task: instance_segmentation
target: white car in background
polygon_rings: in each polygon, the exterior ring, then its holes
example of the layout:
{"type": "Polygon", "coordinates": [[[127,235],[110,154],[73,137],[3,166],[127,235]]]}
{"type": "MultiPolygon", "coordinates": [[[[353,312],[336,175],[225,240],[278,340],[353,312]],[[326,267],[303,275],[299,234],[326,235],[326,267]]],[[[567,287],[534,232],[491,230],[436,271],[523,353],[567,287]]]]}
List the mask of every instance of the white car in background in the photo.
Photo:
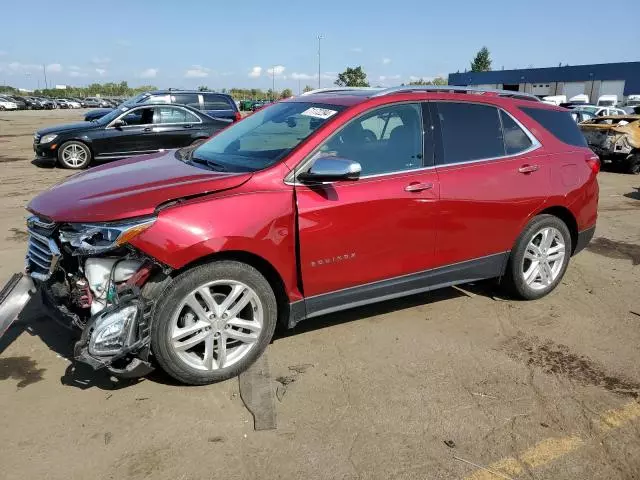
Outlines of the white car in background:
{"type": "Polygon", "coordinates": [[[66,99],[64,99],[67,104],[69,107],[70,108],[78,109],[81,108],[81,104],[78,102],[74,100],[66,99]]]}
{"type": "Polygon", "coordinates": [[[589,105],[576,105],[571,107],[572,110],[579,110],[587,112],[596,116],[607,116],[624,115],[628,114],[624,110],[620,108],[603,106],[589,105]]]}
{"type": "Polygon", "coordinates": [[[0,96],[0,110],[16,110],[18,109],[18,105],[14,102],[5,97],[0,96]]]}

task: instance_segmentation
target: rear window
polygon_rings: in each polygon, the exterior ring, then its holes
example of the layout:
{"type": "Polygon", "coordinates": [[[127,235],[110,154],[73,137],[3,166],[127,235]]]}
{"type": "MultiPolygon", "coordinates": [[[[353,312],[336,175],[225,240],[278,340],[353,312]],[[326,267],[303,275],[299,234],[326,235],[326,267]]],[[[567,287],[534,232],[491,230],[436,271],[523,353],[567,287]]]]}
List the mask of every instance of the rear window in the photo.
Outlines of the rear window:
{"type": "Polygon", "coordinates": [[[565,111],[552,110],[528,107],[520,107],[522,111],[528,115],[543,127],[557,139],[566,144],[581,147],[587,147],[587,143],[583,135],[569,112],[565,111]]]}
{"type": "Polygon", "coordinates": [[[215,110],[227,110],[234,109],[235,103],[232,107],[232,100],[225,96],[221,95],[204,94],[203,98],[204,104],[202,109],[206,111],[215,110]]]}

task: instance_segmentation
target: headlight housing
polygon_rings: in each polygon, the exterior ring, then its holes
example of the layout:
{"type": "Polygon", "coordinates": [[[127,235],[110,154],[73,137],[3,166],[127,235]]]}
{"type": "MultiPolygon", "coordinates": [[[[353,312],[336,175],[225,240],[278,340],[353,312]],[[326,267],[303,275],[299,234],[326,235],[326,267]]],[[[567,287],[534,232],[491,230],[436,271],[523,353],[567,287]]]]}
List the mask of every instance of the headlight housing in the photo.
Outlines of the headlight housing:
{"type": "Polygon", "coordinates": [[[69,224],[61,228],[60,233],[60,239],[62,243],[67,243],[74,247],[73,255],[80,255],[97,254],[112,250],[122,246],[141,233],[152,226],[156,219],[156,217],[113,223],[77,224],[69,224]]]}
{"type": "Polygon", "coordinates": [[[56,139],[58,135],[56,134],[47,134],[49,135],[45,135],[40,139],[40,143],[45,144],[45,143],[49,143],[56,139]]]}
{"type": "Polygon", "coordinates": [[[129,346],[133,343],[134,329],[138,312],[138,305],[134,303],[102,314],[96,321],[89,341],[88,350],[91,355],[98,356],[106,356],[119,354],[125,347],[129,346]]]}

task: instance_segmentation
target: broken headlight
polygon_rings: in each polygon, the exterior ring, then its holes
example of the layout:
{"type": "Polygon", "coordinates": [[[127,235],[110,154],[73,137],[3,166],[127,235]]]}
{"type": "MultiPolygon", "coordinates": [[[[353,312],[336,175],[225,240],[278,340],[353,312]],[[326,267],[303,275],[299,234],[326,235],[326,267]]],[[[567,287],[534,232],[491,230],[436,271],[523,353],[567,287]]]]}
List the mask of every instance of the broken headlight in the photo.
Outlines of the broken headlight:
{"type": "Polygon", "coordinates": [[[127,243],[132,239],[153,225],[155,218],[141,219],[112,223],[78,224],[69,224],[61,228],[60,233],[60,238],[61,242],[70,244],[74,249],[73,254],[78,255],[97,254],[117,248],[127,243]]]}
{"type": "Polygon", "coordinates": [[[138,312],[138,304],[131,304],[126,306],[105,312],[100,314],[99,318],[95,321],[93,330],[89,341],[88,350],[91,355],[98,356],[107,356],[119,354],[126,347],[130,346],[133,342],[134,331],[135,323],[138,312]]]}

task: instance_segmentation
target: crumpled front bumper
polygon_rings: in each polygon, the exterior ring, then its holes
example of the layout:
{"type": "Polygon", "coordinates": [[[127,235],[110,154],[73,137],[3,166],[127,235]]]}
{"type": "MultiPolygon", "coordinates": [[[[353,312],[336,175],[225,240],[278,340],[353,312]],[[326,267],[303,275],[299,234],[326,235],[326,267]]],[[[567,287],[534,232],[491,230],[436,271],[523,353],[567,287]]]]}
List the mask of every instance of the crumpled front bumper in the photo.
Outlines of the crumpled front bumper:
{"type": "Polygon", "coordinates": [[[0,338],[2,337],[29,302],[36,291],[36,287],[32,279],[28,276],[21,273],[15,273],[0,291],[0,338]]]}

